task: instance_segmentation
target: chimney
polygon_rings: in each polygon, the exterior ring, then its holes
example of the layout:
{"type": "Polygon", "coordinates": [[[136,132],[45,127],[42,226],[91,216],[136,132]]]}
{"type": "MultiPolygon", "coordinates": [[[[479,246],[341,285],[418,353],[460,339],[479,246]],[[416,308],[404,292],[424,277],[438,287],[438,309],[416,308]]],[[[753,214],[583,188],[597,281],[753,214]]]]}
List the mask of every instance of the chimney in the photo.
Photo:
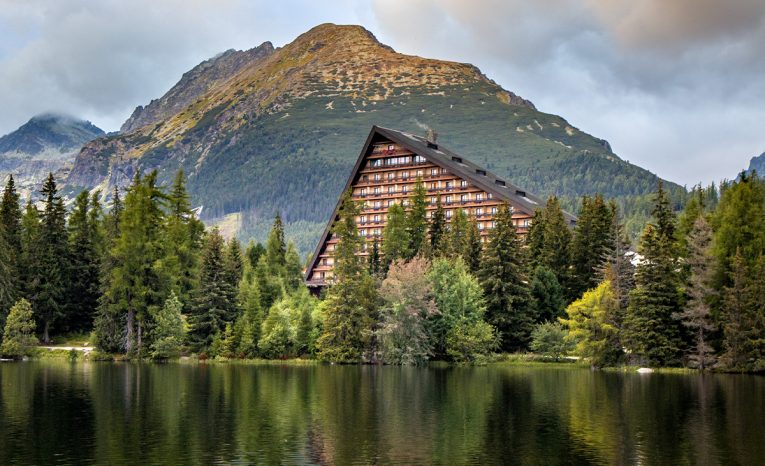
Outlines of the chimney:
{"type": "Polygon", "coordinates": [[[432,128],[428,128],[426,135],[427,146],[434,149],[438,149],[438,146],[436,142],[438,134],[432,128]]]}

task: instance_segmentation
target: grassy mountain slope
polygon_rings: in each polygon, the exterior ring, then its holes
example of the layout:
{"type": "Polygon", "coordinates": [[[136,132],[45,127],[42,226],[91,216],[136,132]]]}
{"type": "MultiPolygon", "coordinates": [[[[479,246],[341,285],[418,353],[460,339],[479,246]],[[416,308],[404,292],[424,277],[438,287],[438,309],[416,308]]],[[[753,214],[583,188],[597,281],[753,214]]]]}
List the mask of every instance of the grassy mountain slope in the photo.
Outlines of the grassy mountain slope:
{"type": "MultiPolygon", "coordinates": [[[[471,65],[402,55],[379,43],[367,30],[357,26],[321,25],[302,35],[293,42],[243,66],[228,79],[218,83],[174,115],[118,135],[98,139],[82,149],[68,182],[74,188],[127,184],[136,170],[157,169],[166,181],[181,167],[189,175],[189,189],[207,220],[241,212],[241,235],[261,237],[274,212],[281,212],[288,223],[288,232],[297,235],[301,250],[310,250],[328,216],[372,124],[421,133],[429,126],[439,131],[440,142],[513,182],[541,195],[556,194],[571,200],[580,195],[601,192],[619,198],[635,212],[642,210],[640,198],[654,189],[658,177],[613,155],[608,143],[580,131],[561,117],[540,112],[529,102],[495,84],[471,65]]],[[[679,194],[683,189],[673,184],[670,188],[679,194]]]]}

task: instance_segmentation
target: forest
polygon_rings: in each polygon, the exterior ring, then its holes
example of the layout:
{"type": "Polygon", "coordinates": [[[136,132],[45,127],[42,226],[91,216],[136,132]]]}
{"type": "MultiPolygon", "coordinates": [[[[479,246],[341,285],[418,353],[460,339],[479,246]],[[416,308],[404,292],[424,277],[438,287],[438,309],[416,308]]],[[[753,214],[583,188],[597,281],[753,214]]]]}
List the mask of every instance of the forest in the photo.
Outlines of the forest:
{"type": "Polygon", "coordinates": [[[51,174],[42,186],[40,202],[22,204],[11,177],[7,182],[0,205],[0,356],[19,358],[35,354],[36,346],[67,334],[88,334],[100,357],[165,360],[188,354],[199,359],[310,358],[332,362],[419,365],[435,359],[463,363],[489,362],[503,353],[532,352],[553,360],[576,354],[597,368],[622,365],[677,366],[730,371],[764,371],[765,362],[765,182],[752,172],[714,188],[694,187],[678,213],[660,181],[652,200],[651,216],[636,245],[631,244],[616,202],[599,195],[581,197],[576,227],[567,227],[559,199],[552,197],[536,212],[528,235],[520,235],[513,225],[510,206],[501,206],[485,242],[474,219],[459,210],[448,223],[440,204],[430,220],[426,215],[426,191],[419,181],[406,206],[392,205],[380,243],[375,241],[367,258],[358,255],[365,240],[357,234],[355,219],[361,208],[345,193],[333,232],[338,238],[333,282],[316,298],[303,284],[304,263],[294,245],[286,240],[281,217],[277,214],[265,244],[224,239],[216,228],[208,229],[193,214],[182,171],[168,187],[160,186],[154,172],[136,176],[124,194],[115,189],[108,209],[100,203],[101,194],[83,191],[66,207],[51,174]]]}

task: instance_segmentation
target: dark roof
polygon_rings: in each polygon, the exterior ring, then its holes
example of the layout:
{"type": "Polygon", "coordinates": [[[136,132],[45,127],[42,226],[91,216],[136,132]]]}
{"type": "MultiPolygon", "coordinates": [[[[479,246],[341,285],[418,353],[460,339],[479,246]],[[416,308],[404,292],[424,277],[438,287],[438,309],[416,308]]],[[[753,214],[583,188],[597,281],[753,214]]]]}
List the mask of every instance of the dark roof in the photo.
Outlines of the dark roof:
{"type": "MultiPolygon", "coordinates": [[[[373,126],[360,153],[349,178],[342,192],[347,191],[357,179],[363,161],[372,143],[378,141],[392,141],[405,147],[414,153],[462,178],[471,182],[485,191],[493,194],[497,198],[505,201],[532,216],[536,209],[544,207],[545,201],[521,188],[499,177],[461,156],[438,144],[431,144],[424,137],[405,132],[377,126],[373,126]]],[[[337,218],[340,205],[340,199],[337,204],[313,255],[311,263],[306,272],[306,280],[316,264],[322,247],[328,238],[332,224],[337,218]]],[[[576,222],[576,217],[569,213],[564,211],[564,218],[572,225],[576,222]]]]}

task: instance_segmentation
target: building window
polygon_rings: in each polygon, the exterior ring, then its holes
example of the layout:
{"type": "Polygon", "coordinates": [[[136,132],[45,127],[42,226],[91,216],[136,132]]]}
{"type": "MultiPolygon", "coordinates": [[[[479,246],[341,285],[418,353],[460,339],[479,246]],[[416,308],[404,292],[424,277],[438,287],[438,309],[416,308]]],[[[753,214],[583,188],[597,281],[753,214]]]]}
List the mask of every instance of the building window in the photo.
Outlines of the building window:
{"type": "Polygon", "coordinates": [[[379,195],[380,193],[380,189],[379,187],[375,187],[373,188],[373,192],[375,195],[379,195]]]}
{"type": "Polygon", "coordinates": [[[394,194],[396,192],[395,187],[396,186],[388,186],[388,194],[394,194]]]}
{"type": "Polygon", "coordinates": [[[418,155],[414,157],[414,162],[417,163],[423,163],[426,161],[425,158],[419,155],[418,155]]]}
{"type": "Polygon", "coordinates": [[[359,194],[363,197],[364,195],[365,197],[367,193],[367,189],[365,188],[361,188],[363,189],[360,189],[359,194]]]}
{"type": "Polygon", "coordinates": [[[496,215],[497,213],[497,207],[492,207],[491,209],[491,213],[492,215],[496,215]]]}
{"type": "Polygon", "coordinates": [[[409,172],[407,171],[405,171],[401,173],[402,180],[403,179],[408,179],[409,177],[409,172]]]}
{"type": "Polygon", "coordinates": [[[482,208],[476,208],[475,211],[475,215],[478,216],[482,216],[484,213],[484,209],[482,208]]]}
{"type": "Polygon", "coordinates": [[[483,193],[476,193],[475,198],[476,201],[483,201],[484,197],[483,193]]]}
{"type": "Polygon", "coordinates": [[[408,185],[402,185],[401,190],[402,193],[405,194],[408,192],[408,185]]]}
{"type": "Polygon", "coordinates": [[[388,180],[394,180],[396,175],[395,176],[395,172],[389,172],[387,175],[388,180]]]}
{"type": "Polygon", "coordinates": [[[374,159],[370,161],[370,166],[374,168],[377,167],[381,167],[382,165],[382,159],[374,159]]]}
{"type": "Polygon", "coordinates": [[[485,226],[484,227],[484,223],[481,222],[477,224],[479,230],[484,230],[485,226]]]}
{"type": "Polygon", "coordinates": [[[445,189],[451,189],[453,186],[453,182],[451,181],[446,181],[445,184],[445,189]]]}
{"type": "Polygon", "coordinates": [[[382,206],[381,202],[379,201],[375,201],[374,204],[374,209],[380,209],[382,206]]]}
{"type": "Polygon", "coordinates": [[[445,168],[441,168],[441,174],[447,174],[448,172],[445,168]]]}
{"type": "Polygon", "coordinates": [[[375,223],[379,223],[381,218],[380,215],[374,215],[373,220],[375,223]]]}
{"type": "Polygon", "coordinates": [[[435,205],[437,203],[437,199],[435,196],[430,198],[430,203],[431,205],[435,205]]]}
{"type": "Polygon", "coordinates": [[[431,169],[431,176],[437,176],[438,174],[438,169],[431,169]]]}
{"type": "Polygon", "coordinates": [[[445,217],[451,219],[453,215],[453,211],[451,210],[446,210],[445,215],[445,217]]]}
{"type": "Polygon", "coordinates": [[[409,205],[409,201],[408,199],[404,199],[402,202],[402,206],[405,207],[407,207],[409,205]]]}
{"type": "Polygon", "coordinates": [[[365,236],[367,235],[367,230],[365,229],[360,229],[359,232],[360,236],[364,237],[365,236]]]}
{"type": "Polygon", "coordinates": [[[379,236],[381,232],[382,231],[378,228],[379,229],[374,229],[374,234],[375,236],[379,236]]]}
{"type": "Polygon", "coordinates": [[[460,195],[460,202],[464,203],[468,202],[469,198],[469,195],[467,194],[464,194],[460,195]]]}
{"type": "Polygon", "coordinates": [[[379,173],[375,173],[373,176],[374,181],[380,181],[381,177],[379,173]]]}
{"type": "Polygon", "coordinates": [[[465,188],[468,187],[468,182],[465,180],[461,180],[460,182],[460,186],[461,188],[465,188]]]}
{"type": "Polygon", "coordinates": [[[438,186],[438,184],[437,182],[434,182],[430,183],[430,189],[432,190],[436,190],[438,186]]]}
{"type": "Polygon", "coordinates": [[[360,224],[365,224],[367,220],[367,217],[365,216],[360,216],[360,224]]]}
{"type": "Polygon", "coordinates": [[[493,193],[487,193],[487,199],[493,199],[493,193]]]}
{"type": "Polygon", "coordinates": [[[525,227],[529,227],[530,222],[529,219],[524,219],[523,222],[523,226],[525,227]]]}
{"type": "Polygon", "coordinates": [[[420,178],[422,178],[424,173],[423,174],[423,170],[417,170],[416,172],[416,176],[420,178]]]}
{"type": "Polygon", "coordinates": [[[391,207],[393,205],[394,201],[390,200],[387,200],[386,205],[386,207],[391,207]]]}

